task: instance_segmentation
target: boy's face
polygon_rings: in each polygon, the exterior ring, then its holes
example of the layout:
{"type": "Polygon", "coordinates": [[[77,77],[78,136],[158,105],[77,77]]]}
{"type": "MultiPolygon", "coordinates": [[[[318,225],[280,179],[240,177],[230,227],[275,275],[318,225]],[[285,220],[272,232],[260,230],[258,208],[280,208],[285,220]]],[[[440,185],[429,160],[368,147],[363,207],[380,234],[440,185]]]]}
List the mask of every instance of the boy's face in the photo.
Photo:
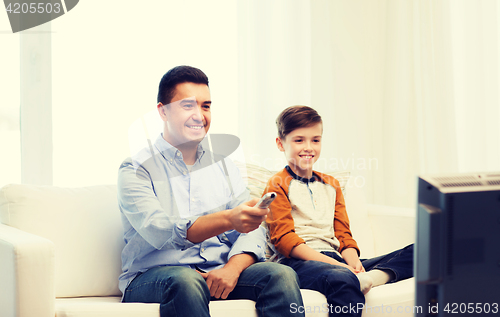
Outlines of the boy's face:
{"type": "Polygon", "coordinates": [[[284,140],[280,139],[279,137],[276,139],[277,145],[280,151],[284,152],[288,164],[295,174],[301,177],[308,178],[312,177],[313,164],[318,160],[321,150],[322,124],[319,123],[312,126],[300,128],[293,131],[287,135],[284,140]]]}
{"type": "Polygon", "coordinates": [[[160,103],[158,105],[158,109],[162,118],[165,123],[165,129],[164,138],[171,144],[175,146],[185,144],[193,141],[200,142],[204,137],[208,131],[211,121],[211,101],[209,89],[207,85],[187,82],[185,83],[177,84],[174,95],[169,106],[165,106],[160,103]]]}

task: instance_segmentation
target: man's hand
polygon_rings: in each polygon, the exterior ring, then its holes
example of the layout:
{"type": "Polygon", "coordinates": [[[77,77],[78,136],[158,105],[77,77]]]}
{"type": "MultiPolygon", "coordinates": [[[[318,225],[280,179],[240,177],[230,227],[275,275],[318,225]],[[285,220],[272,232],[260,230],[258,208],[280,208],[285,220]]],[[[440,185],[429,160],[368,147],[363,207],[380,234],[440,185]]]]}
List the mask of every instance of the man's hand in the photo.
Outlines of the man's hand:
{"type": "Polygon", "coordinates": [[[223,268],[214,270],[207,273],[198,271],[206,281],[211,295],[216,298],[226,299],[231,291],[235,288],[236,285],[241,272],[251,265],[256,262],[255,256],[251,254],[243,253],[232,256],[223,268]]]}
{"type": "Polygon", "coordinates": [[[258,228],[262,222],[266,219],[269,209],[261,209],[253,206],[260,200],[255,198],[238,206],[230,210],[229,215],[229,220],[235,230],[241,233],[247,233],[252,231],[258,228]]]}
{"type": "Polygon", "coordinates": [[[214,270],[207,273],[203,272],[197,271],[206,281],[208,287],[210,291],[210,295],[218,299],[226,299],[231,291],[235,288],[239,277],[238,271],[230,268],[222,267],[224,268],[214,270]]]}

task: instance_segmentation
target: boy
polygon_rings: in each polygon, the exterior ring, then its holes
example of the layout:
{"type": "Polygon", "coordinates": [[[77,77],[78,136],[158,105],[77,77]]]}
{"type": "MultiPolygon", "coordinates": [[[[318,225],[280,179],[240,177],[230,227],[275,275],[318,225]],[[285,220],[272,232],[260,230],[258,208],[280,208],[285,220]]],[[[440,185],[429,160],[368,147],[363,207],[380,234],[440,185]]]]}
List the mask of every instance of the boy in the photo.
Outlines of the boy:
{"type": "MultiPolygon", "coordinates": [[[[314,171],[313,166],[320,156],[322,136],[322,119],[314,109],[306,106],[293,106],[284,110],[277,118],[278,135],[276,142],[279,150],[284,152],[288,165],[269,180],[265,192],[276,192],[277,196],[270,207],[270,213],[266,221],[269,230],[270,240],[277,252],[271,259],[291,267],[297,272],[302,288],[317,290],[325,295],[330,307],[351,307],[364,302],[364,296],[372,287],[408,278],[413,275],[413,245],[384,256],[361,261],[359,257],[360,251],[351,233],[343,195],[338,181],[333,177],[314,171]]],[[[361,312],[350,310],[345,316],[360,316],[361,312]]]]}

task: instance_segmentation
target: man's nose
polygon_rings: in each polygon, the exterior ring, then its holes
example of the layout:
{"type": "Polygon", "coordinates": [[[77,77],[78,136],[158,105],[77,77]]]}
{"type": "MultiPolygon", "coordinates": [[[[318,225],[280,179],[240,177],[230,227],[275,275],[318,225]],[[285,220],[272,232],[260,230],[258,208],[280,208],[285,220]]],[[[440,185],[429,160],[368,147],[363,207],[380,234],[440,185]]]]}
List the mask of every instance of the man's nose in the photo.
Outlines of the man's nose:
{"type": "Polygon", "coordinates": [[[199,107],[195,107],[193,111],[192,118],[192,119],[196,121],[200,121],[201,122],[203,118],[202,114],[201,113],[201,108],[199,107]]]}

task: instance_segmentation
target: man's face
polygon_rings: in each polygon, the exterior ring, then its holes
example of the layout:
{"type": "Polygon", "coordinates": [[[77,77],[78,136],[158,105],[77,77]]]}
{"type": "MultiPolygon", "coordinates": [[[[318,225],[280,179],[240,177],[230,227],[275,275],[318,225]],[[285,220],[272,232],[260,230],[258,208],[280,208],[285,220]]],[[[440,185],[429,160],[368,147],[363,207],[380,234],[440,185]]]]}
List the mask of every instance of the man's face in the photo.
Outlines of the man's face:
{"type": "Polygon", "coordinates": [[[161,104],[157,105],[162,119],[165,123],[164,139],[174,146],[180,145],[194,141],[198,143],[204,138],[209,129],[211,120],[211,101],[210,92],[208,86],[204,84],[199,84],[188,82],[176,85],[175,93],[168,107],[161,104]]]}
{"type": "Polygon", "coordinates": [[[319,158],[321,150],[322,124],[319,123],[309,127],[305,127],[294,130],[286,136],[284,140],[277,138],[276,140],[278,148],[284,153],[289,166],[298,176],[306,178],[311,178],[312,176],[313,165],[319,158]]]}

